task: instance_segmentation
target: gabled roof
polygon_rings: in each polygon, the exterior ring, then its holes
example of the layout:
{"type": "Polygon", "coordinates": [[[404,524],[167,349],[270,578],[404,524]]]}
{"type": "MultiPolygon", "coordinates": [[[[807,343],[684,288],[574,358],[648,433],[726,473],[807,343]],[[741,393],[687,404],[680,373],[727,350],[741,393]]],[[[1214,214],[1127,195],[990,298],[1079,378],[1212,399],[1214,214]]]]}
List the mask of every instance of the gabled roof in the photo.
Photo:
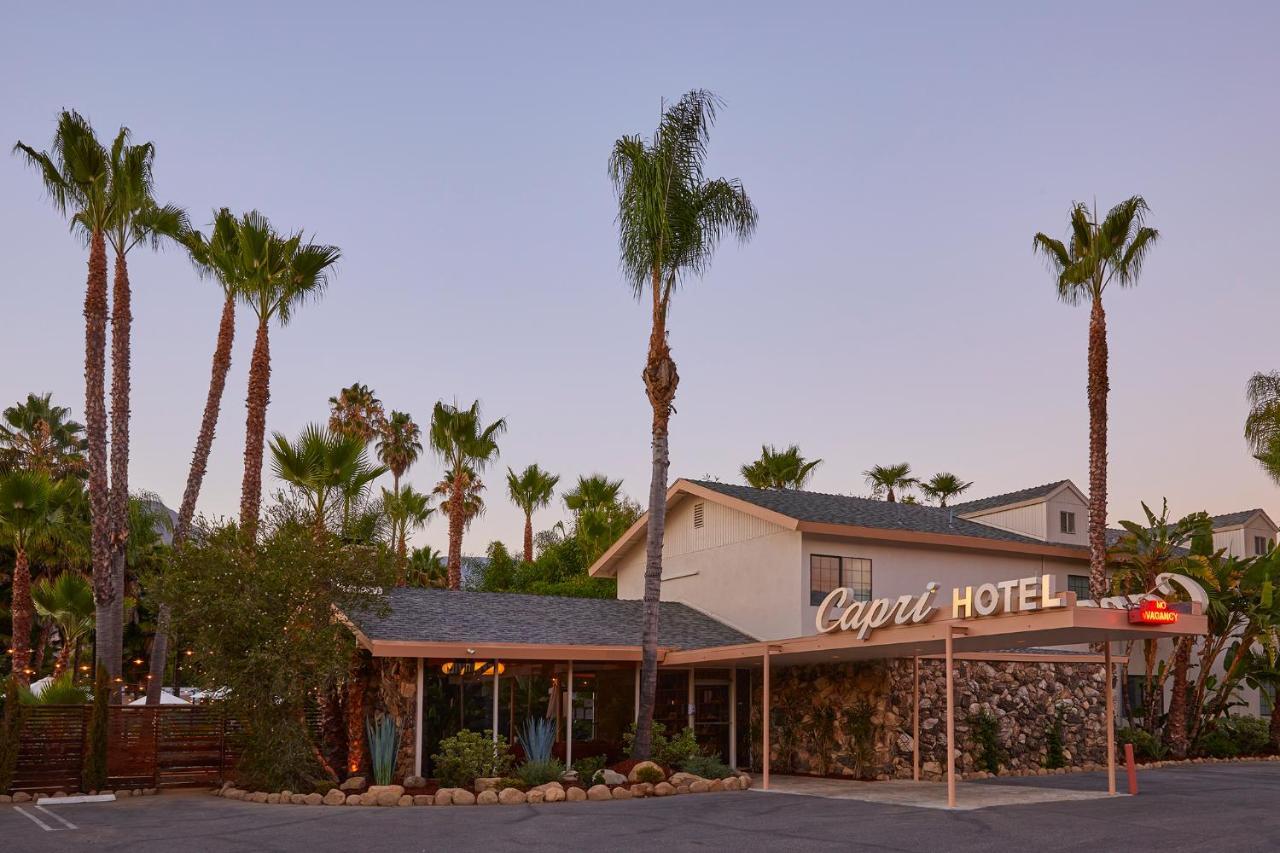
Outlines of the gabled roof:
{"type": "Polygon", "coordinates": [[[1212,524],[1214,531],[1243,525],[1249,522],[1257,515],[1261,514],[1269,526],[1273,528],[1277,527],[1262,508],[1256,508],[1212,516],[1212,524]]]}
{"type": "Polygon", "coordinates": [[[957,504],[952,507],[959,514],[969,514],[995,508],[1045,499],[1063,487],[1070,484],[1070,480],[1063,480],[1058,481],[957,504]]]}
{"type": "MultiPolygon", "coordinates": [[[[347,614],[348,621],[370,644],[388,643],[452,644],[519,646],[532,645],[615,647],[640,647],[643,621],[643,601],[410,588],[393,588],[384,593],[384,611],[347,614]]],[[[662,601],[659,625],[659,646],[668,649],[689,649],[754,642],[753,638],[685,604],[662,601]]]]}

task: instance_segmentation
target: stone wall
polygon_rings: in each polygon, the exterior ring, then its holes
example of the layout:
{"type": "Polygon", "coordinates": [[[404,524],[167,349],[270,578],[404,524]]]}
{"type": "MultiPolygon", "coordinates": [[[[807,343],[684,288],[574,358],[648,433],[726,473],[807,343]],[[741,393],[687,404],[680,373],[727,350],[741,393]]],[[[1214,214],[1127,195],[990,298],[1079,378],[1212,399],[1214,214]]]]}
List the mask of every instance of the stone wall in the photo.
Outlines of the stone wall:
{"type": "MultiPolygon", "coordinates": [[[[359,719],[351,718],[348,725],[352,735],[358,730],[361,744],[365,743],[364,721],[369,715],[376,719],[388,714],[395,721],[400,733],[400,744],[393,778],[397,782],[414,773],[414,756],[417,723],[416,702],[417,660],[410,658],[366,658],[364,665],[357,670],[362,678],[363,705],[359,719]]],[[[362,772],[369,773],[369,761],[366,748],[359,757],[362,772]]]]}
{"type": "MultiPolygon", "coordinates": [[[[879,779],[912,777],[912,660],[778,667],[772,672],[771,699],[774,725],[770,732],[773,770],[879,779]]],[[[976,715],[988,713],[997,718],[1003,770],[1034,770],[1045,765],[1048,732],[1058,708],[1062,711],[1062,737],[1066,767],[1105,761],[1104,678],[1101,666],[1095,664],[959,661],[955,672],[957,768],[961,773],[979,770],[971,723],[976,715]]],[[[941,660],[920,660],[920,716],[922,777],[939,779],[945,763],[945,667],[941,660]]],[[[759,756],[761,686],[756,679],[751,733],[759,756]]]]}

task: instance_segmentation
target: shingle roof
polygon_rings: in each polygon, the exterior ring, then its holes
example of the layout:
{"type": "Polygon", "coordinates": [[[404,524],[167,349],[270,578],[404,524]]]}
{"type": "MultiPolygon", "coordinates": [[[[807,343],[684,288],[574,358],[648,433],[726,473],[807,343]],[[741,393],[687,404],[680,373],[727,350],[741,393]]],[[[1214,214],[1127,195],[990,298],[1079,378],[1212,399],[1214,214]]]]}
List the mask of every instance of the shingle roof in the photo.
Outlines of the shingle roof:
{"type": "Polygon", "coordinates": [[[958,513],[970,513],[1002,506],[1009,505],[1044,497],[1051,493],[1069,481],[1064,479],[1054,482],[957,504],[952,507],[958,513]]]}
{"type": "MultiPolygon", "coordinates": [[[[613,646],[640,646],[643,619],[642,600],[576,598],[522,594],[406,588],[395,588],[385,593],[386,613],[356,613],[347,615],[369,640],[411,642],[444,642],[613,646]]],[[[661,605],[659,624],[659,647],[692,649],[754,642],[752,638],[687,605],[664,601],[661,605]]]]}
{"type": "Polygon", "coordinates": [[[896,530],[953,535],[1038,545],[1047,544],[1040,540],[961,518],[958,512],[951,509],[805,491],[762,489],[710,481],[689,480],[697,485],[762,507],[798,520],[896,530]]]}
{"type": "Polygon", "coordinates": [[[1234,526],[1242,524],[1261,510],[1257,508],[1230,513],[1212,516],[1212,525],[1215,530],[1221,528],[1234,526]]]}

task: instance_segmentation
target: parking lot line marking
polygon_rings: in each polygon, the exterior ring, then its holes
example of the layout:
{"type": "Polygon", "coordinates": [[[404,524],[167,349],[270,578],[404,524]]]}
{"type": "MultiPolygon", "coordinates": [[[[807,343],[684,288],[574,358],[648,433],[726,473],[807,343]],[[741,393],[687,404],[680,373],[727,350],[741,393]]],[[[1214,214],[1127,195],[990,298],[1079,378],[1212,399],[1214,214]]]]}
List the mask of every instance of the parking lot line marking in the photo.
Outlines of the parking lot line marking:
{"type": "Polygon", "coordinates": [[[19,806],[15,806],[14,810],[32,821],[45,831],[63,831],[60,829],[55,829],[46,824],[37,817],[19,806]]]}
{"type": "Polygon", "coordinates": [[[42,805],[37,805],[35,808],[62,824],[66,829],[77,830],[77,826],[59,815],[49,810],[42,805]]]}

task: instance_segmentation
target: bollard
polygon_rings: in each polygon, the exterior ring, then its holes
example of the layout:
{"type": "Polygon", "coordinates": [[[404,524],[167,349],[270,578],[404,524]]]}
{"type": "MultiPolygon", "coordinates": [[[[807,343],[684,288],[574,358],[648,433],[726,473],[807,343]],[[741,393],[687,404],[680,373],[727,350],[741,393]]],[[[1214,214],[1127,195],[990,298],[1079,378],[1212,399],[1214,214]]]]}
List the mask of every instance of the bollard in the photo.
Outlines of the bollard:
{"type": "Polygon", "coordinates": [[[1125,758],[1128,780],[1128,794],[1133,795],[1138,795],[1138,789],[1133,743],[1125,743],[1125,758]]]}

